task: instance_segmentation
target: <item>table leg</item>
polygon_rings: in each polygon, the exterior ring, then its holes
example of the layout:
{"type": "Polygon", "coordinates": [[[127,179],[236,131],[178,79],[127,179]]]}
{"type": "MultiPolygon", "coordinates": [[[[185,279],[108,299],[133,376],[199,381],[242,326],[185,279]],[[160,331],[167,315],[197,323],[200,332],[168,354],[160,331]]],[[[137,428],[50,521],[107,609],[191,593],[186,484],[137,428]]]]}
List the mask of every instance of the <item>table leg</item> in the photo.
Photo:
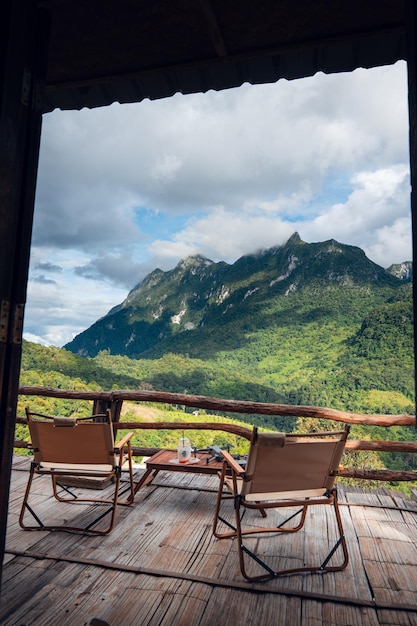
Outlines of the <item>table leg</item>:
{"type": "Polygon", "coordinates": [[[159,472],[159,470],[157,469],[150,469],[148,468],[143,475],[135,487],[134,491],[135,495],[139,490],[141,488],[151,483],[156,476],[159,472]]]}

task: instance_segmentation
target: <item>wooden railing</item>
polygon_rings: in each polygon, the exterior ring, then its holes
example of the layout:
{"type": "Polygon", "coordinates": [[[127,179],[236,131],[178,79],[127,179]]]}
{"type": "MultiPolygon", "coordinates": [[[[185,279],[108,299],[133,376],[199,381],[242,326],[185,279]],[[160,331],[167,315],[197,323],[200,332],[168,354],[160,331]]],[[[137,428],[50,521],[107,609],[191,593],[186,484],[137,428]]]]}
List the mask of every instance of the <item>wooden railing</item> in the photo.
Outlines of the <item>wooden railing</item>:
{"type": "MultiPolygon", "coordinates": [[[[385,427],[400,426],[409,426],[416,427],[416,417],[411,415],[393,415],[359,414],[327,408],[310,406],[277,404],[219,399],[203,396],[152,391],[117,390],[109,392],[99,392],[57,389],[46,387],[19,387],[19,396],[39,396],[55,398],[92,401],[93,405],[92,412],[99,413],[110,408],[116,429],[141,430],[218,430],[234,434],[250,440],[252,429],[229,423],[195,422],[121,422],[120,418],[123,401],[170,404],[227,413],[268,415],[290,417],[305,417],[328,420],[350,424],[385,427]]],[[[386,481],[417,481],[417,471],[378,470],[351,468],[340,469],[340,475],[349,478],[386,481]]],[[[346,450],[384,452],[417,453],[417,441],[397,442],[387,440],[383,441],[356,440],[348,439],[346,450]]],[[[134,447],[133,453],[139,456],[149,456],[155,453],[159,448],[134,447]]],[[[25,442],[15,440],[15,447],[20,448],[28,447],[25,442]]],[[[17,423],[26,424],[26,419],[18,416],[17,423]]]]}

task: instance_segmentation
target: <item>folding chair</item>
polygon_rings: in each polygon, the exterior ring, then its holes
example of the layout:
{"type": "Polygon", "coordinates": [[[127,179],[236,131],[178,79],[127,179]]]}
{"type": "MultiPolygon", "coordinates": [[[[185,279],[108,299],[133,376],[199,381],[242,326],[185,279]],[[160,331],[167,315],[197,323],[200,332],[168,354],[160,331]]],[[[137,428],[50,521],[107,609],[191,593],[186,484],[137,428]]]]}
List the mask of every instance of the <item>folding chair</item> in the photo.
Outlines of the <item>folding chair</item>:
{"type": "Polygon", "coordinates": [[[19,519],[20,526],[26,530],[56,530],[79,531],[100,535],[105,535],[111,531],[115,521],[117,505],[130,505],[134,498],[134,484],[131,447],[130,440],[134,433],[130,432],[115,445],[112,424],[109,410],[106,415],[94,415],[87,418],[73,418],[53,417],[31,412],[27,406],[26,412],[34,456],[19,519]],[[56,501],[68,503],[91,503],[94,514],[93,519],[82,525],[71,525],[63,520],[62,524],[54,525],[45,524],[28,501],[35,476],[50,476],[52,480],[52,490],[56,501]],[[77,496],[65,483],[71,482],[89,479],[107,479],[113,491],[108,497],[77,496]],[[127,465],[128,479],[128,488],[121,482],[122,466],[127,465]],[[30,514],[36,524],[29,525],[24,522],[26,513],[30,514]],[[109,524],[96,528],[97,524],[109,514],[109,524]],[[129,493],[125,499],[121,499],[122,486],[129,493]]]}
{"type": "Polygon", "coordinates": [[[307,572],[325,572],[343,570],[348,564],[348,552],[334,484],[350,427],[346,426],[343,431],[298,435],[278,433],[259,433],[254,427],[246,467],[242,468],[228,452],[221,451],[224,459],[213,524],[213,533],[218,538],[237,538],[240,568],[243,576],[249,581],[265,581],[280,575],[307,572]],[[325,504],[331,505],[334,512],[339,536],[328,554],[320,564],[283,569],[276,571],[243,543],[246,536],[267,533],[295,533],[305,525],[308,507],[325,504]],[[297,511],[274,527],[243,527],[242,521],[243,513],[248,509],[257,509],[265,518],[267,509],[299,507],[297,511]],[[220,515],[221,507],[225,508],[224,501],[233,499],[236,519],[233,523],[220,515]],[[249,557],[259,565],[258,575],[248,574],[244,556],[249,557]],[[343,553],[343,561],[336,565],[329,563],[340,546],[343,553]],[[222,532],[218,531],[220,521],[225,525],[229,530],[222,532]]]}

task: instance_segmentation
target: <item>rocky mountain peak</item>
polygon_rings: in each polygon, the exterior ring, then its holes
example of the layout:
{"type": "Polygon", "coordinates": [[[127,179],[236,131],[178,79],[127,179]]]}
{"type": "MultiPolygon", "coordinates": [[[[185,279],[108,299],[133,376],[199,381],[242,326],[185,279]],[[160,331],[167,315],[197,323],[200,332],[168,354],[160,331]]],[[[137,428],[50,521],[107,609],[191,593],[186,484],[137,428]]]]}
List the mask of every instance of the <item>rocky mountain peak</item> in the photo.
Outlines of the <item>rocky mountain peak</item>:
{"type": "Polygon", "coordinates": [[[413,264],[411,261],[408,261],[397,264],[393,264],[386,270],[391,274],[399,279],[404,282],[411,282],[413,278],[413,264]]]}
{"type": "Polygon", "coordinates": [[[393,291],[401,286],[410,268],[405,263],[395,272],[389,272],[369,260],[360,248],[339,243],[334,240],[310,244],[302,241],[298,233],[294,233],[286,244],[239,258],[235,263],[215,262],[199,254],[182,259],[173,270],[165,271],[157,269],[147,275],[137,287],[131,291],[125,301],[67,345],[68,349],[83,355],[93,356],[102,350],[110,349],[111,353],[137,357],[149,350],[168,350],[174,340],[176,345],[186,341],[203,341],[198,333],[206,336],[216,333],[218,328],[228,325],[232,334],[242,327],[252,328],[262,311],[299,306],[296,299],[311,298],[317,303],[331,292],[335,301],[345,301],[348,309],[352,292],[370,293],[378,289],[393,291]],[[186,335],[195,339],[185,339],[186,335]],[[284,305],[283,299],[289,303],[284,305]]]}

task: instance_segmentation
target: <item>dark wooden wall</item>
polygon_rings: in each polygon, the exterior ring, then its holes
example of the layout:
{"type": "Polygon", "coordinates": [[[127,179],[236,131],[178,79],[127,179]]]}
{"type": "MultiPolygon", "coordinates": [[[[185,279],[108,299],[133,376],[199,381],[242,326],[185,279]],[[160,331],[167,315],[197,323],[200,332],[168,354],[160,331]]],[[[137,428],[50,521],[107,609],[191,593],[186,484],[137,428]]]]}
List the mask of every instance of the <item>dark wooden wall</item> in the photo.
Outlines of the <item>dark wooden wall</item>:
{"type": "Polygon", "coordinates": [[[42,79],[46,70],[47,25],[45,15],[37,12],[35,2],[28,0],[8,0],[2,4],[0,19],[0,231],[0,441],[1,448],[0,467],[0,558],[2,564],[5,542],[10,478],[20,366],[24,307],[26,300],[27,280],[42,116],[40,108],[41,102],[42,79]]]}

